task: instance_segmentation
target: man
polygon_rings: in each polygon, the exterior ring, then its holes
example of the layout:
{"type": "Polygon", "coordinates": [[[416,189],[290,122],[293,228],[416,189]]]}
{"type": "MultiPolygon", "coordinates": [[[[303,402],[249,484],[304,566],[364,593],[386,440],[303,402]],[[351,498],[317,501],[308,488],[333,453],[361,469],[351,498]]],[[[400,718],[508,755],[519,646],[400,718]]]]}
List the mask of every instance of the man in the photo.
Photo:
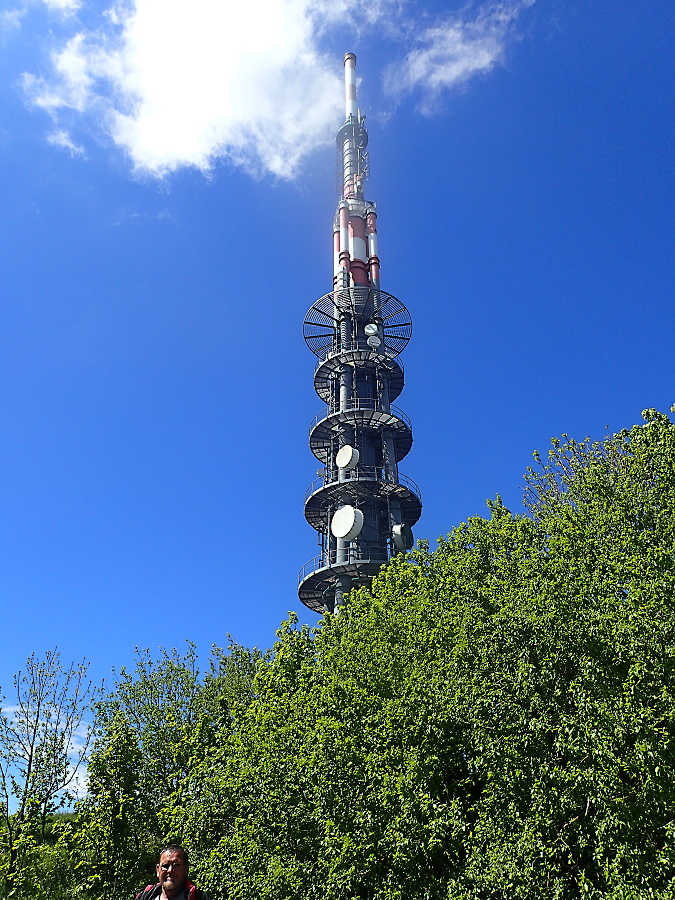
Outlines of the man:
{"type": "Polygon", "coordinates": [[[137,895],[136,900],[191,900],[210,900],[207,894],[196,887],[188,878],[188,854],[181,846],[173,844],[166,847],[161,851],[156,869],[159,884],[148,886],[137,895]]]}

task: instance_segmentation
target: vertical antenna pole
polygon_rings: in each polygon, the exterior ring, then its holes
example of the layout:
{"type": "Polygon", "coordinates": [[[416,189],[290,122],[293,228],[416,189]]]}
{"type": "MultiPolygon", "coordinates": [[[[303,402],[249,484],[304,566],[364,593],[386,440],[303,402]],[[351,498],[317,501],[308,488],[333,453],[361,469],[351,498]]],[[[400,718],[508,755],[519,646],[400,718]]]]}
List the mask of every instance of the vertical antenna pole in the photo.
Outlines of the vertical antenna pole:
{"type": "Polygon", "coordinates": [[[345,54],[344,60],[345,76],[345,97],[346,119],[348,120],[352,117],[357,118],[356,85],[356,76],[355,72],[356,60],[355,54],[350,52],[345,54]]]}
{"type": "Polygon", "coordinates": [[[358,121],[358,113],[356,95],[356,56],[352,53],[346,53],[344,59],[346,124],[343,130],[342,157],[343,173],[343,198],[354,198],[357,194],[357,182],[359,167],[359,153],[356,140],[356,132],[358,121]]]}

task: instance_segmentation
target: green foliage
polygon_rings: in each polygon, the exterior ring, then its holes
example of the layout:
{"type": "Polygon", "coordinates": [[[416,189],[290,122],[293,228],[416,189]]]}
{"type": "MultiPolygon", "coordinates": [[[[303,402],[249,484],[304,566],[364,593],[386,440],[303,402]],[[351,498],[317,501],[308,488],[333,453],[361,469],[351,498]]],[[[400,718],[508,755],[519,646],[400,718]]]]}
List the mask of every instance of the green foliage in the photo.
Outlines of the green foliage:
{"type": "Polygon", "coordinates": [[[555,442],[549,458],[526,476],[529,516],[513,516],[497,499],[488,518],[475,518],[456,528],[434,553],[423,546],[391,562],[368,590],[356,591],[337,618],[327,617],[314,633],[289,621],[280,632],[273,658],[257,672],[254,700],[221,735],[186,777],[181,795],[181,836],[196,850],[200,873],[213,894],[246,900],[390,900],[592,898],[672,898],[675,894],[675,773],[674,676],[675,652],[675,429],[666,416],[648,410],[645,424],[598,443],[555,442]]]}
{"type": "Polygon", "coordinates": [[[42,825],[34,828],[35,820],[27,827],[21,830],[17,842],[17,863],[10,890],[1,892],[0,896],[16,898],[22,900],[69,900],[73,895],[73,861],[68,841],[63,839],[65,822],[57,817],[51,818],[43,832],[42,825]]]}
{"type": "Polygon", "coordinates": [[[193,770],[232,722],[233,711],[250,703],[253,674],[261,654],[231,643],[227,652],[214,646],[205,676],[199,672],[195,647],[189,643],[186,653],[162,650],[160,658],[154,661],[148,650],[138,651],[134,672],[122,669],[113,690],[97,704],[94,729],[95,739],[88,770],[90,791],[78,808],[75,845],[80,861],[79,885],[92,897],[123,896],[154,880],[154,863],[158,847],[180,834],[180,795],[193,770]]]}
{"type": "Polygon", "coordinates": [[[40,658],[33,654],[28,658],[25,668],[15,676],[12,703],[3,708],[0,719],[0,835],[5,895],[36,897],[33,878],[37,857],[42,854],[44,865],[49,867],[50,853],[40,851],[40,845],[48,845],[48,825],[54,813],[72,799],[68,792],[86,756],[89,738],[83,719],[94,693],[87,677],[86,662],[63,668],[58,650],[52,650],[40,658]]]}
{"type": "Polygon", "coordinates": [[[152,855],[145,818],[147,806],[139,790],[142,780],[142,755],[137,738],[123,712],[118,710],[99,725],[95,744],[88,768],[88,793],[78,810],[77,850],[83,863],[80,867],[93,896],[118,896],[131,891],[137,880],[139,866],[151,861],[152,855]]]}
{"type": "MultiPolygon", "coordinates": [[[[145,882],[159,844],[173,839],[188,846],[196,880],[219,900],[521,900],[675,900],[675,428],[666,416],[649,409],[645,424],[596,443],[562,439],[526,473],[526,515],[514,516],[497,497],[487,518],[474,517],[454,530],[432,553],[426,544],[391,561],[367,590],[354,591],[337,617],[327,615],[316,630],[285,621],[270,656],[233,645],[226,652],[214,648],[206,674],[198,673],[195,650],[164,652],[158,661],[142,650],[134,672],[122,670],[111,693],[97,703],[87,796],[73,817],[44,816],[37,795],[26,803],[26,816],[16,839],[12,897],[125,897],[145,882]]],[[[15,823],[7,815],[4,836],[15,823]]]]}

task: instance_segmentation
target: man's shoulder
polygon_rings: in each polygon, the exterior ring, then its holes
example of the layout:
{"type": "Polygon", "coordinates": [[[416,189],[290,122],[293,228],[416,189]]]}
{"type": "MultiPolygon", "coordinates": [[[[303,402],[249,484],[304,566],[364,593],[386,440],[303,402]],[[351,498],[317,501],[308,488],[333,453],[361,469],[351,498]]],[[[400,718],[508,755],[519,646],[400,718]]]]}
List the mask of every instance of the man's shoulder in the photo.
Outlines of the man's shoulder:
{"type": "Polygon", "coordinates": [[[143,889],[136,895],[135,900],[154,900],[155,897],[158,897],[161,891],[161,885],[157,884],[149,885],[143,889]]]}
{"type": "Polygon", "coordinates": [[[187,900],[211,900],[210,896],[204,891],[198,888],[193,882],[188,879],[187,884],[187,900]]]}
{"type": "Polygon", "coordinates": [[[189,900],[211,900],[210,896],[204,891],[196,887],[194,889],[194,893],[190,892],[189,896],[189,900]]]}
{"type": "MultiPolygon", "coordinates": [[[[161,892],[161,885],[156,884],[147,886],[136,895],[135,900],[154,900],[160,896],[161,892]]],[[[187,893],[187,900],[212,900],[209,894],[193,885],[191,885],[191,889],[187,893]]],[[[184,892],[181,896],[185,899],[186,895],[184,892]]]]}

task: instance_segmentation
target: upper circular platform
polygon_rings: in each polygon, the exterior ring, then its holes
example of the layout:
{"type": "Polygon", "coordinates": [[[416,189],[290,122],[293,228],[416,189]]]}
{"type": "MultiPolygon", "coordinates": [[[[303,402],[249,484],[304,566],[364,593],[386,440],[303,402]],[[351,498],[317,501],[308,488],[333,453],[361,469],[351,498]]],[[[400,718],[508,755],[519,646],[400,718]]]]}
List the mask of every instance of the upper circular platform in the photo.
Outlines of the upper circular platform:
{"type": "Polygon", "coordinates": [[[321,399],[329,403],[332,397],[332,387],[334,379],[338,377],[341,370],[346,365],[356,368],[367,368],[386,372],[388,382],[390,403],[397,399],[404,387],[404,376],[402,364],[391,357],[383,355],[380,351],[369,348],[365,350],[347,350],[330,353],[318,363],[314,376],[314,387],[321,399]]]}
{"type": "Polygon", "coordinates": [[[409,418],[393,405],[386,409],[376,400],[370,399],[360,400],[353,397],[346,408],[340,410],[328,408],[315,416],[310,426],[309,439],[310,449],[317,458],[326,465],[333,451],[333,442],[340,432],[341,426],[345,424],[356,427],[391,430],[394,443],[396,462],[400,462],[409,452],[413,444],[412,428],[409,418]]]}
{"type": "Polygon", "coordinates": [[[381,326],[383,342],[378,352],[391,358],[398,356],[406,346],[412,334],[412,320],[406,307],[394,296],[374,287],[355,286],[348,289],[332,291],[317,300],[307,312],[303,325],[303,335],[310,349],[321,360],[337,352],[348,350],[369,350],[366,337],[354,336],[345,344],[341,343],[340,332],[340,320],[344,313],[350,314],[352,321],[365,323],[374,322],[381,326]]]}

